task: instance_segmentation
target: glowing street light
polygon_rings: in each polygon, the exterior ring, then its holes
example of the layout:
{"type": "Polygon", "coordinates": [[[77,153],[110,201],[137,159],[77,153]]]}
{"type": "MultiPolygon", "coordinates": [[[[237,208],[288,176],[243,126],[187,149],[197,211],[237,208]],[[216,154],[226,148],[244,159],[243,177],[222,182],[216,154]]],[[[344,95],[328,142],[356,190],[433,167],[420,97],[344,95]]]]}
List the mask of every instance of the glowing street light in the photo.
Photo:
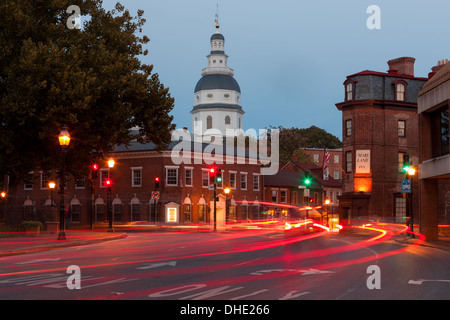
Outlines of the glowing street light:
{"type": "Polygon", "coordinates": [[[63,162],[61,176],[61,188],[60,192],[61,196],[60,201],[60,231],[58,236],[58,240],[66,240],[64,227],[65,227],[64,221],[65,215],[64,193],[65,181],[65,164],[66,152],[69,145],[71,139],[68,130],[67,126],[64,125],[59,135],[58,140],[63,152],[63,162]]]}

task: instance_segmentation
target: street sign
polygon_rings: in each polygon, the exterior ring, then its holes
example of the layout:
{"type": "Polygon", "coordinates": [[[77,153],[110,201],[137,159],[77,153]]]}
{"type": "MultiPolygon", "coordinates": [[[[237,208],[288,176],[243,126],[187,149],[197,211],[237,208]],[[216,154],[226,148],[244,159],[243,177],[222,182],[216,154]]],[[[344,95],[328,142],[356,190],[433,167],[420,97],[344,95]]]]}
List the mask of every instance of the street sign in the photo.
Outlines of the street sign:
{"type": "Polygon", "coordinates": [[[404,193],[411,193],[411,180],[404,180],[406,179],[402,180],[401,185],[401,192],[404,193]]]}
{"type": "Polygon", "coordinates": [[[158,191],[154,191],[153,193],[152,191],[152,199],[159,199],[159,195],[160,195],[158,191]]]}

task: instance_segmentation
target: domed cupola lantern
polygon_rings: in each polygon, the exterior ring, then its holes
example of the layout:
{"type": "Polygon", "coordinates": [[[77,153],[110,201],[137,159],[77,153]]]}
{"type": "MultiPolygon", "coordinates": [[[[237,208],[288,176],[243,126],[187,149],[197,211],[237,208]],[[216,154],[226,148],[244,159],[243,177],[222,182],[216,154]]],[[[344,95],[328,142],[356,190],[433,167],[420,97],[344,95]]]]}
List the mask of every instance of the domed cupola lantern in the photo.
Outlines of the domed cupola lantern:
{"type": "Polygon", "coordinates": [[[243,129],[242,124],[242,118],[244,113],[241,103],[241,91],[238,83],[234,78],[234,71],[229,67],[227,62],[228,58],[224,50],[225,39],[219,30],[219,25],[216,17],[216,32],[210,37],[211,49],[210,53],[207,57],[208,61],[208,66],[202,70],[202,76],[195,86],[194,95],[194,105],[191,112],[192,116],[193,130],[195,135],[202,137],[204,142],[210,142],[212,137],[219,134],[224,138],[227,130],[233,130],[233,134],[238,129],[243,129]]]}

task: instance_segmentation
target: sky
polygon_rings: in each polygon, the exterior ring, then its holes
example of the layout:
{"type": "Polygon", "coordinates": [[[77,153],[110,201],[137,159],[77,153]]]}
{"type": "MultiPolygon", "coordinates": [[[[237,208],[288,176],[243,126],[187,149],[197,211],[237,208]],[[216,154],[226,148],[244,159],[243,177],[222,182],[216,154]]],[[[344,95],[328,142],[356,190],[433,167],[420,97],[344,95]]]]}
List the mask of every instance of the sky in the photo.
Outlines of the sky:
{"type": "MultiPolygon", "coordinates": [[[[365,70],[387,72],[387,60],[405,56],[416,58],[414,75],[425,78],[439,59],[450,59],[450,49],[448,15],[450,11],[450,1],[446,0],[308,0],[280,0],[276,1],[260,0],[123,0],[119,2],[135,16],[138,9],[143,9],[146,22],[142,32],[151,39],[146,46],[150,53],[141,59],[144,64],[152,64],[161,81],[176,101],[172,113],[177,128],[187,127],[192,132],[191,112],[194,102],[194,88],[201,76],[201,70],[207,66],[207,56],[210,51],[210,37],[215,31],[215,16],[218,6],[220,29],[225,38],[225,53],[229,56],[228,64],[234,71],[234,77],[240,85],[242,105],[245,112],[243,120],[244,129],[261,129],[281,126],[285,128],[307,128],[314,125],[342,139],[341,114],[334,105],[343,101],[346,76],[365,70]],[[375,12],[366,10],[372,5],[379,6],[380,20],[373,20],[375,12]],[[380,29],[368,29],[368,20],[370,25],[378,21],[380,29]]],[[[117,0],[103,0],[103,7],[108,10],[112,9],[117,0]]]]}

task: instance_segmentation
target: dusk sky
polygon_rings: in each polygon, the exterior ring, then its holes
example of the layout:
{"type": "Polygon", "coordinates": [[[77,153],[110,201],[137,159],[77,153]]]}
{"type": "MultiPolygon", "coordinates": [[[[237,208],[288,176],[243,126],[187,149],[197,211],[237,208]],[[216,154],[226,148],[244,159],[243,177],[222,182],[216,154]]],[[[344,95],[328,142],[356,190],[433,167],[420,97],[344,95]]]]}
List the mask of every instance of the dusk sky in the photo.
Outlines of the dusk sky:
{"type": "MultiPolygon", "coordinates": [[[[210,51],[210,37],[215,31],[215,16],[218,3],[219,9],[220,32],[225,36],[225,53],[229,55],[228,64],[234,71],[242,92],[242,104],[245,112],[243,124],[245,129],[263,129],[270,126],[306,128],[315,125],[341,138],[341,114],[334,105],[344,100],[344,83],[346,76],[365,70],[388,71],[387,60],[407,56],[416,58],[415,76],[426,77],[438,60],[450,58],[450,43],[448,39],[450,2],[446,0],[342,0],[338,1],[326,0],[307,1],[299,0],[258,1],[252,0],[181,0],[147,1],[127,0],[120,2],[135,16],[138,9],[143,9],[146,22],[142,32],[151,39],[146,47],[150,53],[141,62],[154,65],[154,70],[175,99],[175,107],[172,113],[177,128],[187,127],[192,132],[191,110],[194,102],[194,88],[201,75],[201,70],[207,66],[207,56],[210,51]],[[366,12],[369,5],[377,5],[381,11],[381,29],[370,30],[367,26],[367,21],[372,14],[366,12]]],[[[112,9],[117,1],[104,0],[104,9],[112,9]]]]}

